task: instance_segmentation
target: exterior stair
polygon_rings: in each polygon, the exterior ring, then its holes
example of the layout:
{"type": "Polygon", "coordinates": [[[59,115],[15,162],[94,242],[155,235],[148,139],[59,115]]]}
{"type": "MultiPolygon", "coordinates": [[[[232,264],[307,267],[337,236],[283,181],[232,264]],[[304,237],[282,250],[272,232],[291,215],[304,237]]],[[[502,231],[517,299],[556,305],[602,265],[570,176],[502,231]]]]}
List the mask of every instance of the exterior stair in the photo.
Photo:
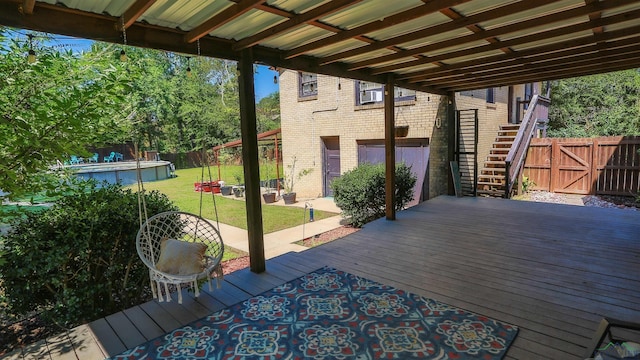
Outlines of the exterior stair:
{"type": "Polygon", "coordinates": [[[480,171],[478,179],[478,183],[477,195],[489,197],[505,197],[505,159],[514,141],[520,125],[512,124],[507,125],[501,125],[489,155],[484,163],[484,167],[480,171]]]}

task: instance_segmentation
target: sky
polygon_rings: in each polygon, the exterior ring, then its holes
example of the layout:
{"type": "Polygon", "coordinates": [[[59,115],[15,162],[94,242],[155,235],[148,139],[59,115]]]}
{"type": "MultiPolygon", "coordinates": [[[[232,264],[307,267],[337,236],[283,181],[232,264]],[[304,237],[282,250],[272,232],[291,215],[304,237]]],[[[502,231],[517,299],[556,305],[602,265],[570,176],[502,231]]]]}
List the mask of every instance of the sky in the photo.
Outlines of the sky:
{"type": "MultiPolygon", "coordinates": [[[[278,75],[277,71],[269,70],[269,66],[259,65],[258,64],[256,73],[254,74],[255,88],[256,103],[260,101],[263,98],[279,90],[278,84],[274,84],[274,76],[278,75]]],[[[53,35],[53,39],[50,42],[50,46],[63,48],[66,49],[71,49],[75,51],[84,51],[90,49],[91,45],[94,42],[90,40],[77,38],[60,35],[53,35]]],[[[14,30],[14,32],[24,36],[26,38],[27,30],[14,30]]]]}

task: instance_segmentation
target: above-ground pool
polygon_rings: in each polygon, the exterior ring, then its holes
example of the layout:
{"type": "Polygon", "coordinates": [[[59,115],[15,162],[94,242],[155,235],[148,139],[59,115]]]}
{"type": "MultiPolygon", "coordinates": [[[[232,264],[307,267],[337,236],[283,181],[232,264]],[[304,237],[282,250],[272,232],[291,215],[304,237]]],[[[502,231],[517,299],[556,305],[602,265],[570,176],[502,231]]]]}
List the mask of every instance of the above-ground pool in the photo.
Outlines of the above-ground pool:
{"type": "MultiPolygon", "coordinates": [[[[124,185],[136,184],[137,180],[136,170],[136,161],[126,161],[122,162],[117,162],[90,164],[69,165],[68,168],[74,171],[79,178],[86,179],[94,179],[100,182],[105,181],[109,183],[118,183],[124,185]]],[[[141,161],[140,164],[142,181],[146,182],[166,179],[170,177],[171,173],[170,167],[171,163],[168,161],[141,161]]]]}

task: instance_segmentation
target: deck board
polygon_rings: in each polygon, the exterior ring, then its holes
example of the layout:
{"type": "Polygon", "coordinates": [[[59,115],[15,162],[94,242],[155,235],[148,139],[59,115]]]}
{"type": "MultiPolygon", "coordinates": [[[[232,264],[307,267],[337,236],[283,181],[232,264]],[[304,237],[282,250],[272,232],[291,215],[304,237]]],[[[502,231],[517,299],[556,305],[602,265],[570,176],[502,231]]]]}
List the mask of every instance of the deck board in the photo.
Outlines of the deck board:
{"type": "MultiPolygon", "coordinates": [[[[247,269],[226,275],[221,288],[210,291],[205,284],[200,298],[194,298],[192,293],[184,293],[184,302],[158,303],[153,301],[125,311],[124,327],[133,326],[146,339],[160,332],[167,332],[223,307],[232,305],[324,266],[329,266],[518,326],[520,330],[505,359],[581,359],[602,316],[610,316],[640,323],[640,212],[479,198],[440,197],[398,213],[396,221],[379,220],[366,225],[362,230],[336,241],[298,253],[288,253],[267,261],[265,273],[256,274],[247,269]]],[[[105,357],[123,351],[125,346],[106,321],[89,323],[95,343],[88,342],[90,349],[102,351],[105,357]]],[[[77,353],[78,349],[73,330],[69,335],[77,353]]]]}
{"type": "Polygon", "coordinates": [[[46,339],[47,347],[49,352],[52,359],[61,360],[76,360],[77,358],[74,349],[67,332],[63,332],[55,336],[46,339]]]}
{"type": "Polygon", "coordinates": [[[72,329],[69,332],[69,337],[78,359],[89,360],[97,360],[104,359],[106,356],[98,342],[96,340],[89,326],[85,324],[72,329]]]}
{"type": "Polygon", "coordinates": [[[120,339],[126,348],[132,348],[147,341],[140,331],[122,311],[108,316],[105,319],[120,339]]]}
{"type": "Polygon", "coordinates": [[[150,340],[160,336],[165,333],[155,321],[143,310],[138,306],[136,306],[123,311],[126,316],[133,325],[139,330],[142,335],[146,340],[150,340]]]}

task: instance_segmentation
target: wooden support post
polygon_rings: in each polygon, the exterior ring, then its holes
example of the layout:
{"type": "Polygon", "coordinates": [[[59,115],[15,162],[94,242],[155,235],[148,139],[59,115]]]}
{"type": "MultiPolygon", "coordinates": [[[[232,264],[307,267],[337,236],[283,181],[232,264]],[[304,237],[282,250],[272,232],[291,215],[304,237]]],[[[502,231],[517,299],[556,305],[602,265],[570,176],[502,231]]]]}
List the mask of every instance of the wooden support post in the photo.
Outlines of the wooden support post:
{"type": "Polygon", "coordinates": [[[395,133],[394,104],[394,83],[392,75],[389,75],[384,89],[384,103],[385,125],[385,194],[386,220],[396,220],[395,199],[395,133]]]}
{"type": "Polygon", "coordinates": [[[258,149],[253,68],[253,58],[252,49],[248,48],[241,51],[241,58],[238,64],[239,70],[239,94],[241,125],[242,151],[245,185],[247,220],[247,226],[249,242],[250,270],[256,273],[260,273],[266,270],[261,204],[260,181],[258,157],[258,149]]]}
{"type": "MultiPolygon", "coordinates": [[[[449,92],[447,96],[446,126],[447,132],[447,149],[448,147],[447,155],[448,159],[447,164],[451,164],[451,162],[456,160],[455,158],[456,140],[457,142],[456,135],[457,129],[455,109],[455,92],[449,92]]],[[[451,168],[448,172],[448,195],[455,195],[455,190],[454,181],[452,175],[451,168]]]]}

